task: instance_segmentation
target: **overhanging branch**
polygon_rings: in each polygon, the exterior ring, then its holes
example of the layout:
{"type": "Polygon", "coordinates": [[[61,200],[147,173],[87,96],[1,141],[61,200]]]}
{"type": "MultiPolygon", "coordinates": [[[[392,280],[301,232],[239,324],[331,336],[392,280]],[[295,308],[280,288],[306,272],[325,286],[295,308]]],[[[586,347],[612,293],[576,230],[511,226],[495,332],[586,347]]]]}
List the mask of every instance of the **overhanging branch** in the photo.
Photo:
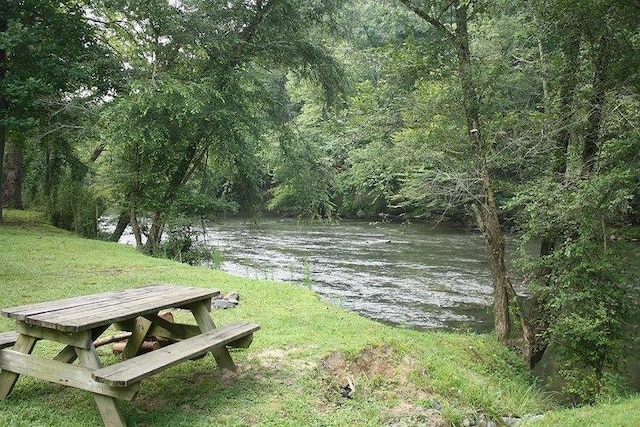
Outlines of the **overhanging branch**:
{"type": "Polygon", "coordinates": [[[453,33],[449,30],[439,18],[453,5],[453,1],[445,8],[439,13],[438,18],[432,16],[424,10],[414,6],[412,0],[400,0],[401,4],[402,3],[419,17],[427,22],[439,31],[450,41],[454,41],[455,37],[453,33]]]}

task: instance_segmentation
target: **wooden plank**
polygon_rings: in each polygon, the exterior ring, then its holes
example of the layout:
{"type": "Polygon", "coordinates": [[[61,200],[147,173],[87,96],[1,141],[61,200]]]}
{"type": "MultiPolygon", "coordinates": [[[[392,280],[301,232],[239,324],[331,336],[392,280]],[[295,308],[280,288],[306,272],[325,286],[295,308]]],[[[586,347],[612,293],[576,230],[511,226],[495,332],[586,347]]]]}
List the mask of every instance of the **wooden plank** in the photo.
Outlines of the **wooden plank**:
{"type": "Polygon", "coordinates": [[[82,323],[88,321],[112,320],[111,317],[118,317],[118,313],[125,312],[130,313],[141,307],[154,311],[159,295],[165,295],[172,302],[174,294],[181,295],[183,291],[174,289],[163,288],[156,291],[158,292],[149,292],[142,294],[134,293],[119,295],[117,297],[107,298],[79,307],[60,308],[54,311],[50,311],[43,313],[35,313],[29,316],[25,321],[29,323],[53,328],[70,323],[82,323]]]}
{"type": "MultiPolygon", "coordinates": [[[[202,303],[194,303],[190,308],[195,318],[198,325],[203,332],[215,330],[216,326],[207,308],[202,303]]],[[[218,366],[222,369],[227,369],[236,372],[236,367],[229,353],[228,349],[224,346],[211,350],[218,366]]]]}
{"type": "Polygon", "coordinates": [[[76,352],[74,347],[67,345],[53,358],[53,360],[69,364],[76,360],[77,356],[76,352]]]}
{"type": "MultiPolygon", "coordinates": [[[[201,332],[198,327],[194,325],[189,325],[171,322],[156,315],[150,314],[143,316],[147,319],[152,322],[153,322],[154,326],[157,326],[169,332],[170,336],[163,336],[166,338],[185,339],[191,336],[197,335],[201,332]]],[[[151,335],[159,336],[163,335],[158,335],[150,332],[151,335]]]]}
{"type": "Polygon", "coordinates": [[[131,337],[127,341],[126,345],[122,354],[122,359],[128,359],[136,356],[142,345],[146,336],[148,335],[149,330],[151,326],[151,321],[142,317],[138,317],[135,321],[135,325],[131,337]]]}
{"type": "MultiPolygon", "coordinates": [[[[54,360],[66,363],[72,363],[77,357],[76,351],[74,347],[70,345],[68,345],[54,357],[54,360]]],[[[101,326],[103,327],[96,328],[91,331],[91,340],[95,342],[106,329],[108,329],[108,326],[101,326]]],[[[94,345],[91,342],[90,345],[94,345]]]]}
{"type": "Polygon", "coordinates": [[[1,310],[2,315],[21,321],[25,320],[26,317],[33,315],[56,311],[69,308],[78,308],[89,305],[98,303],[115,298],[137,295],[142,295],[147,292],[156,292],[162,289],[165,285],[154,285],[146,287],[122,290],[102,293],[44,302],[8,308],[1,310]]]}
{"type": "MultiPolygon", "coordinates": [[[[104,425],[108,427],[126,427],[126,422],[117,404],[115,398],[97,393],[93,393],[93,396],[103,420],[104,425]]],[[[76,349],[77,355],[81,365],[82,366],[92,371],[101,368],[101,363],[94,347],[90,349],[76,349]]]]}
{"type": "Polygon", "coordinates": [[[56,361],[44,359],[36,356],[17,352],[13,350],[5,349],[0,352],[0,368],[14,373],[26,375],[51,382],[125,400],[129,401],[134,398],[139,388],[138,384],[134,384],[128,387],[120,387],[114,388],[102,383],[97,382],[92,378],[90,369],[56,361]]]}
{"type": "Polygon", "coordinates": [[[253,340],[253,334],[251,334],[229,343],[227,347],[240,348],[248,348],[252,342],[253,340]]]}
{"type": "MultiPolygon", "coordinates": [[[[199,326],[186,324],[169,322],[171,325],[171,331],[159,325],[154,322],[151,326],[151,328],[148,333],[148,336],[156,336],[156,337],[180,340],[192,337],[201,334],[199,326]]],[[[124,321],[113,324],[116,330],[129,331],[133,331],[135,323],[133,319],[124,321]]],[[[144,315],[144,317],[150,320],[153,318],[149,315],[144,315]]]]}
{"type": "MultiPolygon", "coordinates": [[[[0,400],[6,399],[12,390],[19,377],[19,373],[10,372],[3,369],[0,373],[0,400]]],[[[13,347],[13,351],[28,354],[32,352],[37,340],[36,338],[31,337],[24,335],[19,335],[13,347]]],[[[3,350],[0,350],[0,352],[8,351],[8,348],[3,350]]]]}
{"type": "Polygon", "coordinates": [[[65,332],[44,328],[39,326],[26,324],[22,322],[17,322],[16,326],[16,330],[20,333],[41,339],[45,339],[60,343],[82,348],[89,348],[92,344],[92,338],[91,331],[65,332]]]}
{"type": "Polygon", "coordinates": [[[8,347],[12,347],[16,341],[18,336],[18,333],[11,331],[10,332],[6,332],[0,333],[0,349],[6,348],[8,347]]]}
{"type": "Polygon", "coordinates": [[[224,346],[229,343],[237,340],[254,332],[259,329],[259,325],[250,323],[238,323],[228,325],[170,345],[155,351],[148,353],[96,370],[92,373],[94,380],[113,386],[125,387],[183,361],[201,355],[214,348],[224,346]]]}
{"type": "Polygon", "coordinates": [[[159,292],[131,298],[125,298],[103,301],[98,304],[84,306],[81,311],[77,308],[67,308],[56,311],[33,315],[30,316],[24,321],[28,323],[69,332],[87,329],[128,319],[135,316],[158,312],[163,309],[176,307],[202,300],[210,303],[211,297],[220,294],[217,290],[181,287],[167,287],[159,292]]]}

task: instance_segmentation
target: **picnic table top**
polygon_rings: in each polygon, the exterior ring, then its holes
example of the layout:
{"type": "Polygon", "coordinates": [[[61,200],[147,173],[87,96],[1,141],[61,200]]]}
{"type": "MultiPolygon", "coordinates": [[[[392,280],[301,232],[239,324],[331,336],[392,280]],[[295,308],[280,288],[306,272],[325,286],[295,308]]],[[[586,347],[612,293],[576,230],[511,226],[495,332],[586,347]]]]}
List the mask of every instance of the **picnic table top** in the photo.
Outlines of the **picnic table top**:
{"type": "Polygon", "coordinates": [[[38,303],[3,309],[0,312],[3,316],[28,324],[68,332],[75,332],[87,330],[144,315],[154,313],[167,308],[179,308],[195,302],[210,299],[220,294],[220,290],[161,284],[149,286],[38,303]]]}

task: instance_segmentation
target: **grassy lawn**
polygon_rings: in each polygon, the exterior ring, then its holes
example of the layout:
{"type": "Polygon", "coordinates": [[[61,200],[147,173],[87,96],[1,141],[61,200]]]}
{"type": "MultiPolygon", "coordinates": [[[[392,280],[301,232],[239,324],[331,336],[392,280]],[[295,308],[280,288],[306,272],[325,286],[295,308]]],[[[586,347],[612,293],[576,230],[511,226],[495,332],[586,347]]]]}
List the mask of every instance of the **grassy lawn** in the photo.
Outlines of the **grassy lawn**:
{"type": "MultiPolygon", "coordinates": [[[[0,303],[3,307],[163,282],[240,292],[241,302],[237,308],[213,312],[218,325],[243,319],[262,325],[249,349],[231,351],[239,370],[237,375],[221,374],[211,356],[179,365],[143,381],[140,393],[133,401],[119,404],[130,425],[149,426],[252,426],[371,426],[458,425],[482,415],[497,419],[503,416],[520,417],[554,410],[551,400],[537,389],[518,357],[496,343],[492,336],[421,332],[386,326],[323,302],[317,295],[302,286],[234,277],[222,272],[144,256],[133,249],[120,244],[83,239],[46,225],[33,213],[9,211],[4,214],[8,225],[0,228],[0,303]],[[351,380],[356,388],[350,399],[342,396],[340,388],[351,380]]],[[[89,393],[22,376],[8,400],[0,402],[0,426],[101,426],[100,415],[89,393]]],[[[640,425],[639,398],[616,405],[547,413],[537,425],[640,425]]],[[[109,345],[97,348],[106,364],[116,361],[109,345]]],[[[41,341],[35,351],[49,356],[60,349],[41,341]]],[[[13,330],[12,320],[0,318],[0,331],[13,330]]],[[[196,323],[179,311],[176,320],[196,323]]]]}

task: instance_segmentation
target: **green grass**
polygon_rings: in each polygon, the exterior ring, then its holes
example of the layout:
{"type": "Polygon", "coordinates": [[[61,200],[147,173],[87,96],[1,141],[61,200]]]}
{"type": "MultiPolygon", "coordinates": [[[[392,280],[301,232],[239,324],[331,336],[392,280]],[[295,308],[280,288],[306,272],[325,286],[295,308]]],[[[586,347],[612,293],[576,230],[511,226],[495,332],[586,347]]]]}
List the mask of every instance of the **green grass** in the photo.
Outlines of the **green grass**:
{"type": "MultiPolygon", "coordinates": [[[[235,309],[214,311],[214,319],[220,324],[244,319],[261,325],[250,348],[231,352],[239,368],[238,376],[228,377],[217,370],[212,357],[178,365],[144,381],[138,396],[132,401],[119,404],[130,425],[195,426],[308,426],[457,425],[482,413],[491,417],[536,415],[554,408],[549,399],[535,387],[535,381],[515,355],[500,345],[489,335],[426,333],[386,326],[328,304],[304,286],[234,277],[217,270],[190,266],[166,260],[147,257],[121,244],[82,239],[44,224],[41,218],[32,213],[5,211],[6,226],[0,228],[0,307],[146,285],[158,281],[240,292],[241,304],[235,309]],[[356,388],[350,400],[341,396],[339,388],[351,379],[356,388]]],[[[101,426],[100,416],[90,394],[22,376],[8,400],[0,402],[0,426],[101,426]]],[[[640,415],[630,416],[640,405],[632,400],[621,405],[626,417],[640,425],[640,415]]],[[[582,419],[583,413],[552,412],[542,420],[582,419]]],[[[617,420],[615,406],[599,408],[596,416],[617,420]]],[[[42,341],[35,350],[40,354],[52,355],[59,349],[42,341]]],[[[98,349],[105,362],[115,362],[108,345],[98,349]]],[[[1,317],[0,330],[12,330],[13,322],[1,317]]],[[[194,322],[180,312],[177,320],[194,322]]]]}
{"type": "Polygon", "coordinates": [[[569,427],[593,427],[597,426],[610,427],[631,427],[640,426],[640,397],[633,397],[616,402],[578,408],[551,411],[545,414],[541,420],[532,425],[539,427],[554,427],[558,426],[569,427]]]}

